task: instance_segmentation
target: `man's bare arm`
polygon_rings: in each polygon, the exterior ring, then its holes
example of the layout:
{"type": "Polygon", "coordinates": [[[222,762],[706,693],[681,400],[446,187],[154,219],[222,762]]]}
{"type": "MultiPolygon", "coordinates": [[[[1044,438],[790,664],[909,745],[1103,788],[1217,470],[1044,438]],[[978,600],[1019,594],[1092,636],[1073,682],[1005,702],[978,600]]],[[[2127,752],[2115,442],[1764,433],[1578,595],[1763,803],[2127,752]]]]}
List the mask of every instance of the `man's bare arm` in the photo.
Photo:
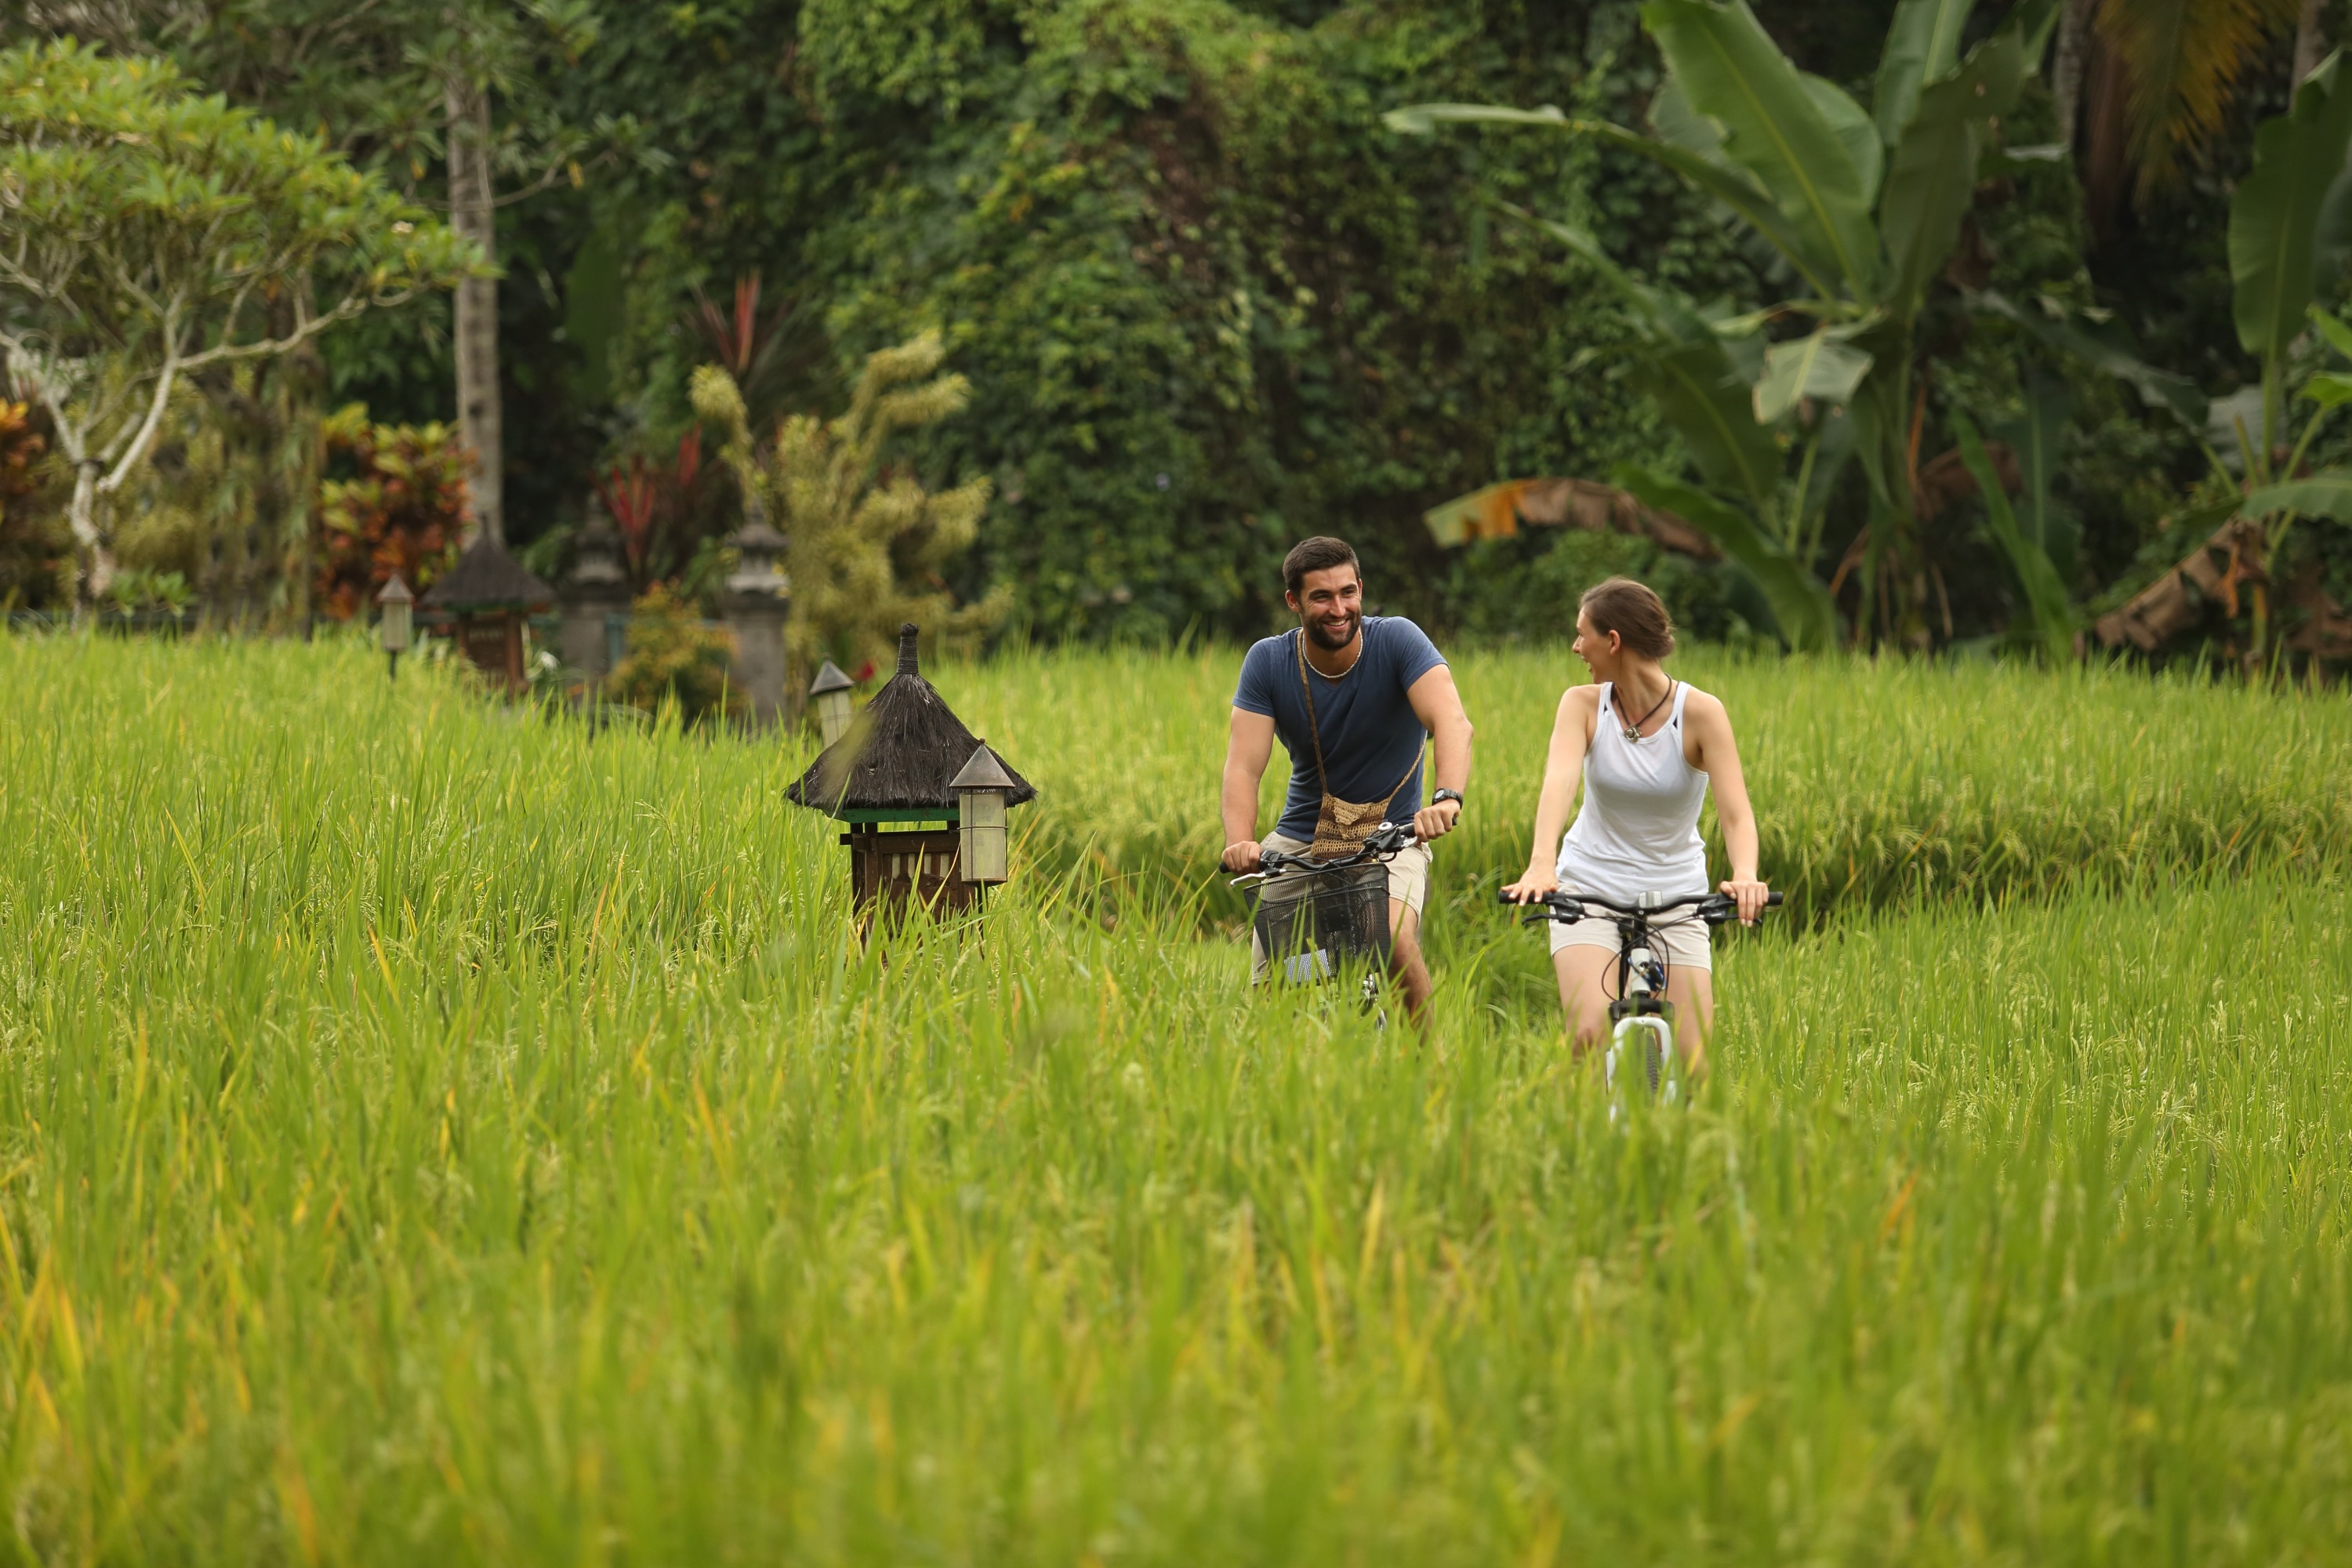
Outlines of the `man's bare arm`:
{"type": "MultiPolygon", "coordinates": [[[[1467,717],[1449,668],[1442,664],[1423,674],[1406,691],[1413,711],[1433,740],[1435,787],[1466,793],[1472,768],[1474,728],[1467,717]]],[[[1463,807],[1451,801],[1420,809],[1413,821],[1418,837],[1427,841],[1451,831],[1463,807]]]]}
{"type": "Polygon", "coordinates": [[[1272,753],[1276,730],[1272,717],[1235,707],[1232,711],[1228,750],[1223,774],[1221,806],[1225,845],[1221,861],[1229,871],[1248,872],[1257,869],[1260,855],[1256,831],[1259,789],[1272,753]]]}

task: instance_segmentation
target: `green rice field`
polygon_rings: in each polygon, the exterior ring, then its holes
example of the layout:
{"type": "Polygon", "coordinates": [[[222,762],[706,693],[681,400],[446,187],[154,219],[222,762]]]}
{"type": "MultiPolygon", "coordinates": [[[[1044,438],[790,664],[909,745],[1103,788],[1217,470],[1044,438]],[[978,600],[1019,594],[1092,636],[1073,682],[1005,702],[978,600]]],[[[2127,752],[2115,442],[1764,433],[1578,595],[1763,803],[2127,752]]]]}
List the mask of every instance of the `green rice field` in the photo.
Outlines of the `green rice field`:
{"type": "Polygon", "coordinates": [[[2352,1561],[2352,720],[2343,692],[2264,694],[2135,673],[1689,657],[1675,668],[1731,705],[1788,919],[1720,941],[1715,1068],[1692,1104],[1610,1119],[1597,1071],[1568,1057],[1539,937],[1504,920],[1492,889],[1518,867],[1564,652],[1491,652],[1456,661],[1479,741],[1470,816],[1439,851],[1429,936],[1440,991],[1425,1037],[1310,996],[1250,997],[1239,900],[1211,873],[1231,651],[1023,656],[935,671],[941,692],[1044,793],[1016,814],[1015,877],[978,929],[916,926],[862,946],[834,826],[781,802],[807,744],[586,726],[486,705],[443,668],[384,676],[363,644],[149,643],[0,637],[0,1563],[2317,1563],[2352,1561]]]}

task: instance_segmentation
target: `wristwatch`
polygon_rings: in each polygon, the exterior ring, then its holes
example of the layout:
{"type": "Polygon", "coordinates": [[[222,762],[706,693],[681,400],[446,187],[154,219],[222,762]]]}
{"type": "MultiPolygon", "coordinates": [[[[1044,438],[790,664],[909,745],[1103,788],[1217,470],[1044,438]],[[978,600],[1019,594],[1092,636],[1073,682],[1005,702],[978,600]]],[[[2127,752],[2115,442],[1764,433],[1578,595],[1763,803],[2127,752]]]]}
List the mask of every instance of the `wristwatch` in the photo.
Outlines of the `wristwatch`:
{"type": "Polygon", "coordinates": [[[1466,803],[1463,795],[1460,791],[1448,788],[1439,788],[1433,792],[1431,804],[1434,805],[1450,802],[1466,810],[1466,803]]]}

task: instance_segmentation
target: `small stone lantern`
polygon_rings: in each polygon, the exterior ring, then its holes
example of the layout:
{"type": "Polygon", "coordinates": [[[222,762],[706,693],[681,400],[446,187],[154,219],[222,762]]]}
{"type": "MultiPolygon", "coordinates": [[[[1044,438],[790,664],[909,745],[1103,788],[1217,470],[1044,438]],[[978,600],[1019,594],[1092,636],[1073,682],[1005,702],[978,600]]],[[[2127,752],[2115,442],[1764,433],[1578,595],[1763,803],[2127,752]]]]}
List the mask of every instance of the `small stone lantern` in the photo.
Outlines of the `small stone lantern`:
{"type": "Polygon", "coordinates": [[[962,881],[976,885],[1003,884],[1009,875],[1009,847],[1006,817],[1008,798],[1015,784],[983,741],[950,785],[958,795],[961,840],[960,867],[962,881]]]}
{"type": "Polygon", "coordinates": [[[415,595],[396,572],[375,598],[380,610],[380,643],[388,659],[388,679],[396,679],[398,658],[411,647],[415,595]]]}
{"type": "Polygon", "coordinates": [[[563,664],[580,672],[590,690],[597,689],[624,656],[629,584],[621,563],[621,542],[599,497],[592,492],[585,504],[585,520],[575,542],[575,563],[559,595],[561,616],[557,649],[563,664]]]}
{"type": "Polygon", "coordinates": [[[808,696],[817,709],[824,746],[832,747],[847,730],[853,717],[852,690],[854,682],[828,658],[822,665],[808,690],[808,696]]]}
{"type": "Polygon", "coordinates": [[[775,723],[784,713],[786,659],[784,631],[790,605],[788,575],[779,566],[789,542],[768,523],[756,494],[746,496],[746,522],[728,539],[736,554],[736,566],[724,582],[719,602],[722,615],[734,641],[733,674],[737,686],[749,697],[752,718],[761,724],[775,723]]]}
{"type": "Polygon", "coordinates": [[[916,902],[943,912],[970,910],[978,901],[981,887],[1005,879],[1003,809],[1034,799],[1035,790],[973,736],[919,672],[916,626],[902,626],[897,671],[866,705],[861,721],[826,748],[785,794],[788,801],[824,812],[849,826],[839,841],[850,849],[854,900],[861,913],[896,920],[916,902]],[[973,829],[976,857],[994,858],[972,865],[982,879],[970,879],[962,866],[966,834],[973,829]],[[984,801],[967,808],[965,789],[984,801]],[[994,816],[993,840],[984,817],[994,816]]]}

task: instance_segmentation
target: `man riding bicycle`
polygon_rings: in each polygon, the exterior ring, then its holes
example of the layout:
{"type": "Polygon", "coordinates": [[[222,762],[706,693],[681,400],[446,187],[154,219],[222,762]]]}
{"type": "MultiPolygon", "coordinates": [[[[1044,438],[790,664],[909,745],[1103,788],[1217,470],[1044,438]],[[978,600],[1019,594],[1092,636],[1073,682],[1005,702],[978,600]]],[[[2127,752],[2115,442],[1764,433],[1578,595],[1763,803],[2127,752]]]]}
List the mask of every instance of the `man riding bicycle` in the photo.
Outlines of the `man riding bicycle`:
{"type": "MultiPolygon", "coordinates": [[[[1294,546],[1283,563],[1286,604],[1301,621],[1298,629],[1256,642],[1245,658],[1234,702],[1222,794],[1226,870],[1255,873],[1265,851],[1332,859],[1358,850],[1383,822],[1412,822],[1417,840],[1389,860],[1390,972],[1402,986],[1407,1016],[1421,1019],[1433,987],[1417,938],[1431,861],[1429,842],[1449,832],[1459,819],[1471,767],[1473,732],[1445,661],[1419,627],[1406,618],[1364,616],[1360,567],[1354,551],[1340,540],[1318,536],[1294,546]],[[1258,789],[1277,734],[1289,751],[1292,771],[1286,803],[1273,835],[1257,841],[1258,789]],[[1423,807],[1423,741],[1433,741],[1436,793],[1423,807]]],[[[1263,979],[1271,954],[1255,952],[1255,974],[1263,979]]],[[[1308,874],[1286,872],[1266,884],[1273,898],[1285,877],[1308,874]]]]}

